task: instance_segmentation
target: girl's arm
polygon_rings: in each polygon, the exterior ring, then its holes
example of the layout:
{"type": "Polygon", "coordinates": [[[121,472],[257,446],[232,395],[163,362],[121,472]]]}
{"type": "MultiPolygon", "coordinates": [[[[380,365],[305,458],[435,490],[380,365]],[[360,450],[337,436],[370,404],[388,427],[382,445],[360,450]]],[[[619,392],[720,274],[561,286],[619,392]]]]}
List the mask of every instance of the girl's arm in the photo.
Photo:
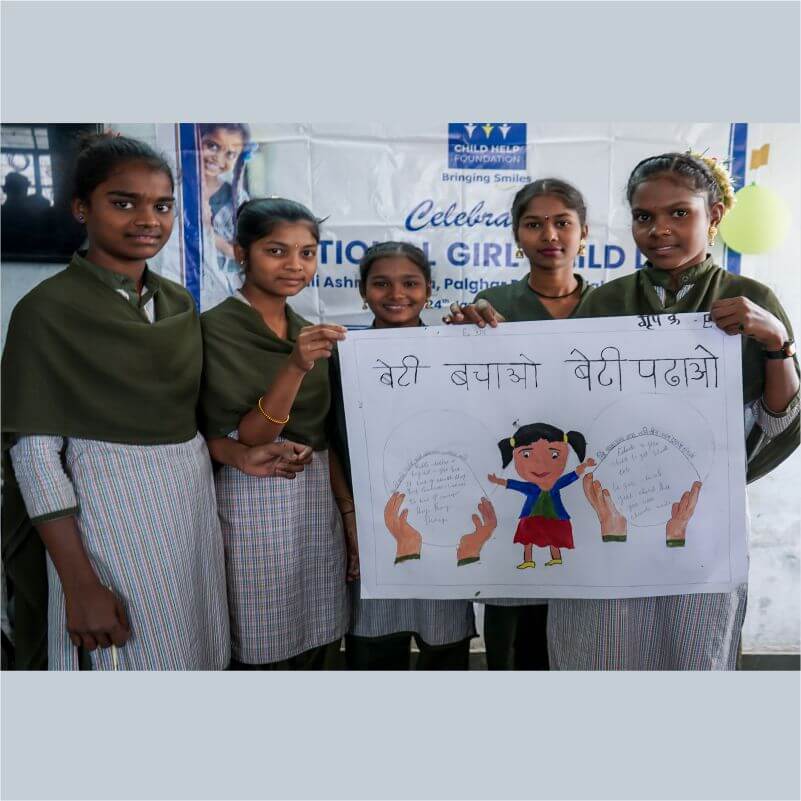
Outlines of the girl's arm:
{"type": "Polygon", "coordinates": [[[347,556],[347,581],[353,581],[359,578],[359,561],[357,532],[355,516],[355,507],[351,492],[341,463],[334,449],[329,449],[329,469],[331,485],[338,508],[342,517],[347,556]]]}
{"type": "MultiPolygon", "coordinates": [[[[768,412],[777,415],[785,411],[799,391],[799,380],[792,357],[785,359],[766,359],[765,368],[765,382],[763,394],[763,402],[768,412]]],[[[776,349],[780,349],[786,339],[786,337],[776,349]]]]}
{"type": "Polygon", "coordinates": [[[125,610],[120,600],[100,581],[84,549],[75,516],[69,516],[38,523],[37,530],[59,575],[65,599],[67,630],[74,645],[92,651],[99,647],[124,646],[131,634],[125,610]]]}
{"type": "Polygon", "coordinates": [[[24,436],[12,447],[10,453],[15,475],[29,515],[47,550],[59,576],[66,601],[67,630],[74,646],[94,650],[99,646],[122,645],[131,637],[126,615],[121,602],[99,579],[85,551],[76,520],[77,501],[73,487],[62,466],[61,457],[64,442],[62,438],[49,436],[24,436]]]}
{"type": "Polygon", "coordinates": [[[289,420],[292,405],[305,375],[313,368],[315,361],[321,358],[330,358],[334,343],[345,338],[346,328],[336,325],[323,324],[303,327],[291,353],[268,390],[261,396],[259,405],[249,411],[241,418],[238,428],[240,443],[251,446],[271,443],[280,435],[289,420]]]}
{"type": "Polygon", "coordinates": [[[207,442],[211,457],[215,462],[233,467],[248,475],[259,477],[279,477],[293,480],[296,474],[303,471],[312,458],[312,448],[292,442],[272,443],[265,445],[248,447],[230,437],[213,438],[207,442]]]}

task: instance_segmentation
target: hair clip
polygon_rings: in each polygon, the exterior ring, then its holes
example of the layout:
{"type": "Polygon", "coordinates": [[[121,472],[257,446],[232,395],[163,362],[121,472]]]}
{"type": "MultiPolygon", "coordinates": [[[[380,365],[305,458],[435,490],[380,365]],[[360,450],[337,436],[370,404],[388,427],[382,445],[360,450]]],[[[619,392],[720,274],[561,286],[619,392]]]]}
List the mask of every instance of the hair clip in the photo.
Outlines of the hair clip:
{"type": "Polygon", "coordinates": [[[567,433],[564,433],[563,436],[563,442],[567,443],[568,441],[568,437],[567,433]]]}
{"type": "Polygon", "coordinates": [[[513,449],[515,446],[515,437],[513,436],[509,438],[509,441],[510,445],[513,449]]]}

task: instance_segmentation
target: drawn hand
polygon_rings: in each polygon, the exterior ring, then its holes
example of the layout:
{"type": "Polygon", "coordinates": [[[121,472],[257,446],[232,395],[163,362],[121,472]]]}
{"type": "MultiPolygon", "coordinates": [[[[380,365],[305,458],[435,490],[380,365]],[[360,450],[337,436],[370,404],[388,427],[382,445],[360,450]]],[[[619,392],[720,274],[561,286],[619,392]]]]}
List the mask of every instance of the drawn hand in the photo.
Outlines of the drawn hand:
{"type": "Polygon", "coordinates": [[[278,477],[293,480],[297,473],[301,473],[312,460],[313,452],[311,447],[287,441],[243,448],[238,454],[237,461],[237,468],[247,475],[259,477],[278,477]]]}
{"type": "Polygon", "coordinates": [[[360,575],[360,566],[358,548],[357,532],[355,514],[352,510],[342,514],[342,516],[345,539],[347,560],[346,567],[346,581],[351,582],[357,580],[360,575]]]}
{"type": "Polygon", "coordinates": [[[618,511],[608,490],[603,488],[599,481],[594,480],[593,473],[587,473],[582,480],[585,495],[597,514],[601,527],[602,542],[615,541],[625,541],[627,537],[627,518],[618,511]]]}
{"type": "Polygon", "coordinates": [[[455,302],[450,305],[450,314],[443,317],[443,322],[447,324],[475,324],[482,328],[488,325],[494,328],[500,323],[505,322],[505,318],[485,299],[480,299],[473,304],[461,305],[455,302]]]}
{"type": "Polygon", "coordinates": [[[692,484],[691,490],[683,493],[679,502],[673,504],[671,517],[666,526],[666,543],[668,547],[679,547],[685,545],[686,533],[686,528],[695,510],[702,484],[699,480],[692,484]]]}
{"type": "Polygon", "coordinates": [[[395,563],[411,559],[419,559],[422,545],[422,535],[412,526],[407,522],[408,510],[404,509],[401,513],[400,509],[405,499],[405,494],[398,492],[393,492],[385,507],[384,516],[386,527],[395,539],[397,544],[395,563]]]}
{"type": "Polygon", "coordinates": [[[593,467],[597,464],[595,460],[591,458],[589,458],[577,466],[575,471],[580,477],[588,467],[593,467]]]}
{"type": "Polygon", "coordinates": [[[493,473],[488,475],[488,480],[492,483],[500,486],[507,487],[507,480],[503,478],[497,476],[497,475],[493,473]]]}
{"type": "Polygon", "coordinates": [[[786,329],[782,322],[767,310],[745,297],[735,297],[714,301],[710,308],[710,316],[717,326],[729,335],[743,334],[756,340],[768,350],[779,350],[789,337],[786,329]]]}
{"type": "Polygon", "coordinates": [[[320,324],[302,327],[289,358],[291,364],[304,372],[308,372],[313,368],[315,361],[321,358],[330,358],[335,343],[345,339],[347,329],[342,326],[331,324],[320,324]]]}
{"type": "Polygon", "coordinates": [[[478,504],[478,514],[472,514],[472,520],[474,527],[474,531],[463,536],[460,540],[457,550],[457,565],[460,566],[474,562],[479,561],[481,549],[497,527],[497,519],[493,505],[485,496],[478,504]]]}

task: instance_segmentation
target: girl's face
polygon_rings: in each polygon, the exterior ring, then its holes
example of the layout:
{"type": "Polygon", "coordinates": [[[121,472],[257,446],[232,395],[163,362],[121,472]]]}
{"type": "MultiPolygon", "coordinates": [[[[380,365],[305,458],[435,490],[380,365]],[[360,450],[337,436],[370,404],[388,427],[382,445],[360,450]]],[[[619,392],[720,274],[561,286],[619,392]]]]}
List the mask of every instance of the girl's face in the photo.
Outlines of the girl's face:
{"type": "Polygon", "coordinates": [[[533,267],[551,271],[562,269],[572,270],[582,239],[588,235],[588,227],[581,223],[577,212],[565,205],[562,199],[554,195],[543,195],[532,198],[521,216],[516,240],[533,267]]]}
{"type": "Polygon", "coordinates": [[[204,172],[207,176],[215,178],[231,170],[244,147],[245,143],[241,132],[222,128],[217,128],[203,136],[201,143],[201,154],[204,172]]]}
{"type": "Polygon", "coordinates": [[[375,316],[376,328],[398,327],[418,326],[420,313],[431,294],[431,286],[426,281],[421,269],[408,258],[401,256],[388,256],[376,260],[370,267],[363,290],[365,300],[375,316]]]}
{"type": "Polygon", "coordinates": [[[514,448],[513,455],[515,468],[519,476],[546,491],[551,489],[559,478],[563,475],[569,454],[569,445],[564,442],[551,442],[543,439],[531,444],[514,448]]]}
{"type": "Polygon", "coordinates": [[[706,197],[679,180],[665,174],[653,177],[638,185],[632,196],[632,233],[636,244],[649,261],[657,268],[668,271],[685,268],[699,263],[705,259],[708,247],[709,225],[717,225],[721,220],[724,208],[722,203],[716,203],[708,210],[706,197]]]}
{"type": "Polygon", "coordinates": [[[245,283],[256,287],[265,293],[281,297],[291,297],[297,294],[311,282],[317,267],[317,253],[318,243],[311,231],[309,226],[301,222],[278,224],[270,234],[252,243],[247,253],[240,245],[235,245],[235,253],[238,261],[246,260],[246,270],[245,283]]]}
{"type": "Polygon", "coordinates": [[[73,199],[73,214],[84,217],[90,248],[96,256],[119,262],[140,262],[151,258],[162,249],[170,237],[174,222],[174,200],[172,184],[167,174],[143,162],[130,162],[120,166],[92,191],[88,201],[73,199]]]}

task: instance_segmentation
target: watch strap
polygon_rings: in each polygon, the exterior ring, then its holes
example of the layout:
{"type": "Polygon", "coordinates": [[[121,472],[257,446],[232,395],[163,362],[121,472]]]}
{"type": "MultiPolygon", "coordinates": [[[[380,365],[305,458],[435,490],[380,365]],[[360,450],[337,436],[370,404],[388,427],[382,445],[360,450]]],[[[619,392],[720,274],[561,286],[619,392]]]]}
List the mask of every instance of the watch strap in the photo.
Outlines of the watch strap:
{"type": "Polygon", "coordinates": [[[780,359],[785,359],[790,358],[795,355],[796,350],[794,340],[789,340],[783,343],[782,348],[776,351],[765,351],[764,354],[766,358],[779,360],[780,359]]]}

